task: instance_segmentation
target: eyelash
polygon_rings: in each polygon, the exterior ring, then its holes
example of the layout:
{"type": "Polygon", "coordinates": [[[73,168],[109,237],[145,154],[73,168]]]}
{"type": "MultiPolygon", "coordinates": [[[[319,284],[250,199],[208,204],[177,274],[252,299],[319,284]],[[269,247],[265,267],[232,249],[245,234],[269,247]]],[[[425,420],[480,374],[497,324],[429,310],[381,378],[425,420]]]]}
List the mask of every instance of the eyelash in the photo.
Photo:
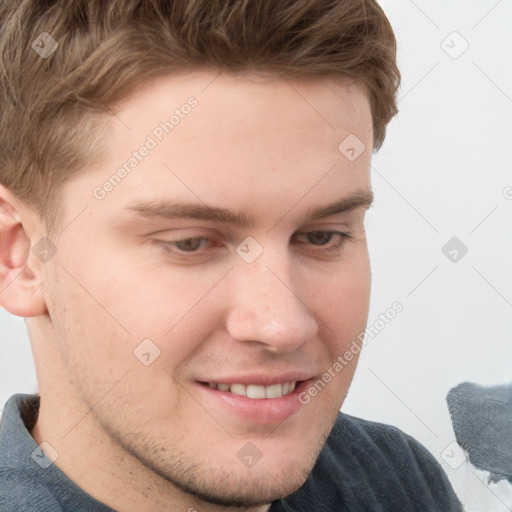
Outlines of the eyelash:
{"type": "MultiPolygon", "coordinates": [[[[313,252],[332,253],[339,253],[344,245],[346,240],[352,238],[352,234],[347,232],[343,232],[331,230],[313,230],[311,231],[303,231],[295,233],[294,237],[303,236],[310,236],[316,233],[326,234],[330,235],[328,242],[324,244],[315,244],[308,242],[304,242],[304,243],[321,249],[314,249],[313,252]],[[338,242],[333,245],[329,245],[329,244],[334,236],[338,236],[338,242]]],[[[173,255],[187,255],[191,256],[203,254],[200,247],[198,250],[188,251],[175,248],[177,244],[189,241],[200,241],[200,243],[210,241],[214,244],[214,243],[209,237],[189,237],[178,240],[170,241],[153,240],[161,247],[164,252],[173,255]]]]}

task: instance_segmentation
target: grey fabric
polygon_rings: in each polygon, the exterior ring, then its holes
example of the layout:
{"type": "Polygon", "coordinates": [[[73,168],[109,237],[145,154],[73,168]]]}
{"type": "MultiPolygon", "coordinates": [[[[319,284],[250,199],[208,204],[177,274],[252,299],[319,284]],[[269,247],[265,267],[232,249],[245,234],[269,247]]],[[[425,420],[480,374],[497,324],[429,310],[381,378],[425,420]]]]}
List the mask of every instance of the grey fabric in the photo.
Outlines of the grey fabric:
{"type": "Polygon", "coordinates": [[[49,460],[41,451],[29,432],[35,422],[37,416],[39,401],[37,397],[30,395],[14,395],[7,403],[4,409],[0,426],[0,512],[61,512],[65,511],[96,512],[113,512],[110,508],[100,503],[85,493],[49,460]]]}
{"type": "Polygon", "coordinates": [[[478,469],[491,472],[487,483],[499,481],[505,479],[512,483],[512,383],[493,387],[484,387],[473,383],[465,382],[451,389],[447,396],[447,401],[457,442],[467,452],[470,462],[478,469]]]}
{"type": "MultiPolygon", "coordinates": [[[[271,504],[270,512],[320,512],[338,511],[361,512],[459,512],[463,509],[440,466],[431,454],[415,440],[394,427],[367,421],[344,414],[340,414],[311,474],[304,485],[292,495],[271,504]]],[[[112,512],[109,508],[87,495],[53,464],[45,468],[36,462],[38,447],[28,432],[37,417],[38,398],[26,395],[14,395],[6,405],[0,428],[0,512],[112,512]]],[[[170,502],[169,511],[175,510],[170,502]]]]}

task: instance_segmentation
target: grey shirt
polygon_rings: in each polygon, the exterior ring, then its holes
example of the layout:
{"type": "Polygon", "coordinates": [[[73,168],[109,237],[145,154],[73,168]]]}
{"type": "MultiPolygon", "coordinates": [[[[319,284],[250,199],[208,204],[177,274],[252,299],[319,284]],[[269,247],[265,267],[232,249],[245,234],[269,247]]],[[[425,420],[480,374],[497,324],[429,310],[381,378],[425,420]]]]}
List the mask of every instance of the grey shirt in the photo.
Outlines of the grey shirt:
{"type": "MultiPolygon", "coordinates": [[[[463,510],[444,472],[433,456],[418,442],[395,427],[364,420],[340,413],[329,437],[323,448],[312,472],[303,486],[290,496],[272,503],[270,512],[326,512],[330,511],[369,512],[420,512],[459,512],[463,510]]],[[[29,433],[38,415],[39,398],[31,395],[14,395],[6,404],[0,426],[0,512],[108,512],[113,510],[94,499],[83,491],[46,457],[29,433]]],[[[170,503],[169,511],[175,510],[170,503]]]]}

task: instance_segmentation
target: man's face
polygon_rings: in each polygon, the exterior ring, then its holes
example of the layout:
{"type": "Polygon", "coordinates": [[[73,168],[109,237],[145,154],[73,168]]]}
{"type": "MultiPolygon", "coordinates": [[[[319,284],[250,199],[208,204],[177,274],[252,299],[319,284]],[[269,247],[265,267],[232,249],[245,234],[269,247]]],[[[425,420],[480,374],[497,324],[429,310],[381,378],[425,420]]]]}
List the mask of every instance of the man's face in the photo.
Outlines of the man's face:
{"type": "Polygon", "coordinates": [[[58,252],[43,268],[46,301],[53,324],[52,339],[44,343],[56,347],[52,369],[38,368],[43,401],[65,400],[70,426],[79,421],[67,436],[75,443],[87,444],[91,459],[106,461],[123,460],[126,468],[142,463],[154,476],[213,503],[237,505],[266,503],[295,491],[306,479],[341,407],[355,370],[357,355],[304,404],[298,399],[347,351],[366,325],[371,277],[364,228],[365,196],[370,194],[369,167],[372,139],[372,123],[368,100],[358,86],[332,81],[265,80],[203,73],[157,79],[126,99],[113,116],[106,142],[108,151],[100,164],[70,180],[61,191],[65,229],[54,240],[58,252]],[[361,148],[337,148],[349,135],[348,144],[357,137],[367,148],[354,160],[361,148]],[[336,213],[340,208],[324,209],[353,197],[352,208],[336,213]],[[168,120],[177,111],[167,134],[160,124],[168,120]],[[45,387],[44,380],[58,382],[58,389],[45,387]],[[135,161],[118,172],[136,151],[135,161]]]}

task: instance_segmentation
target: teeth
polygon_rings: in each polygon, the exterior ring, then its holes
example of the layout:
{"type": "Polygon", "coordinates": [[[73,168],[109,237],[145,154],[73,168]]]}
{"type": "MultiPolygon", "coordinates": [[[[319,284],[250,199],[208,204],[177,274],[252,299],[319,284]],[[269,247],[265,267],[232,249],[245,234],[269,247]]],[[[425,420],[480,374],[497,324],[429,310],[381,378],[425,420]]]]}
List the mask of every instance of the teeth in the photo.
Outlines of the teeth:
{"type": "Polygon", "coordinates": [[[265,397],[265,388],[264,386],[256,385],[248,385],[246,391],[246,395],[248,398],[255,399],[264,399],[265,397]]]}
{"type": "Polygon", "coordinates": [[[288,394],[294,391],[296,387],[296,381],[291,382],[285,382],[268,386],[254,385],[251,384],[247,385],[237,383],[235,384],[224,384],[208,383],[208,387],[224,391],[228,391],[239,396],[245,396],[251,399],[279,398],[288,394]]]}
{"type": "Polygon", "coordinates": [[[264,393],[266,398],[278,398],[284,395],[283,387],[287,385],[285,382],[284,386],[282,384],[278,384],[265,387],[261,386],[264,388],[264,393]]]}
{"type": "Polygon", "coordinates": [[[232,384],[230,387],[230,392],[233,394],[241,396],[246,396],[246,386],[243,384],[232,384]]]}

